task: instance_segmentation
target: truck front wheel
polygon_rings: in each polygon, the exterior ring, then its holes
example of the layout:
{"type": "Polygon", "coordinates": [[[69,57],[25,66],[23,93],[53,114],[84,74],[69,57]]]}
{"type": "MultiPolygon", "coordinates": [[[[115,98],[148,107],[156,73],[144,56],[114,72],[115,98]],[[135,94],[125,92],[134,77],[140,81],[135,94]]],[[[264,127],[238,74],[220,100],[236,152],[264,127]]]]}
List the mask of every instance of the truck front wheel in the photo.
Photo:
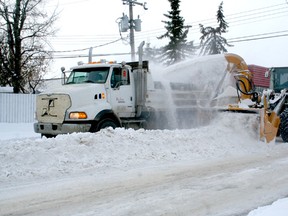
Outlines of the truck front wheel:
{"type": "Polygon", "coordinates": [[[97,131],[101,131],[100,130],[105,128],[112,127],[114,130],[117,126],[117,124],[111,119],[105,119],[101,121],[100,121],[98,125],[97,131]]]}
{"type": "Polygon", "coordinates": [[[56,136],[57,135],[45,134],[41,134],[41,137],[51,138],[55,138],[56,136]]]}

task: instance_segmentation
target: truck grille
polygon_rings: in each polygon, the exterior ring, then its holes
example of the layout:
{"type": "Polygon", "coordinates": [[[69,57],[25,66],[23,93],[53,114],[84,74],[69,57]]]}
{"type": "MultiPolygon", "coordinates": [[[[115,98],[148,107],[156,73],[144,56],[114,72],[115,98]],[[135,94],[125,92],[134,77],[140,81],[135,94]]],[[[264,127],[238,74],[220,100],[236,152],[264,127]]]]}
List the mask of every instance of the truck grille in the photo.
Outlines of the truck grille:
{"type": "Polygon", "coordinates": [[[37,96],[36,101],[36,118],[38,122],[49,123],[62,123],[64,120],[66,111],[71,105],[71,101],[69,95],[63,94],[42,94],[37,96]]]}

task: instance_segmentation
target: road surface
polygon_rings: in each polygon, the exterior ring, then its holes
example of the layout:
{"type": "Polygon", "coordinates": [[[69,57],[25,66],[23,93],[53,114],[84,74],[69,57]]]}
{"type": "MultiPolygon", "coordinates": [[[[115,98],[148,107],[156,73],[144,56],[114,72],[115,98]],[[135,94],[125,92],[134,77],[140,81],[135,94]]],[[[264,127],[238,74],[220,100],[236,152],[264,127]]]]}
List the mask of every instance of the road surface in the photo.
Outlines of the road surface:
{"type": "Polygon", "coordinates": [[[93,215],[109,216],[162,215],[194,215],[201,216],[247,215],[252,209],[269,204],[278,199],[288,196],[288,150],[264,155],[258,155],[208,161],[195,161],[172,164],[129,170],[112,170],[100,173],[92,171],[88,173],[54,180],[28,182],[0,188],[0,215],[14,216],[19,215],[43,215],[70,215],[82,216],[93,215]]]}

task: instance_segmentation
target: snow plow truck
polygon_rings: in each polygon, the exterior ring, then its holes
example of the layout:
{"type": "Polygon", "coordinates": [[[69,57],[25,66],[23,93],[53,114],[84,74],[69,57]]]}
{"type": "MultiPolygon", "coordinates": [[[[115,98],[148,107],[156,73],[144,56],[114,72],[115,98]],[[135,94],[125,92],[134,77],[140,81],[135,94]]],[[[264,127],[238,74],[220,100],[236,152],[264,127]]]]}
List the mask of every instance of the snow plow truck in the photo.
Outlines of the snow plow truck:
{"type": "Polygon", "coordinates": [[[144,42],[138,47],[139,61],[127,63],[103,62],[91,62],[73,67],[69,72],[70,74],[61,88],[48,90],[38,95],[36,101],[36,122],[33,127],[35,132],[47,137],[53,137],[59,134],[67,134],[75,132],[96,132],[108,127],[117,128],[115,127],[157,129],[188,128],[206,123],[215,112],[224,111],[259,115],[260,138],[269,143],[280,133],[285,142],[288,137],[287,120],[285,108],[286,92],[273,99],[269,93],[259,94],[253,90],[252,76],[245,62],[240,56],[233,54],[214,55],[185,61],[164,69],[156,73],[156,76],[152,77],[148,62],[142,60],[142,53],[144,42]],[[161,77],[157,81],[156,77],[161,77]]]}

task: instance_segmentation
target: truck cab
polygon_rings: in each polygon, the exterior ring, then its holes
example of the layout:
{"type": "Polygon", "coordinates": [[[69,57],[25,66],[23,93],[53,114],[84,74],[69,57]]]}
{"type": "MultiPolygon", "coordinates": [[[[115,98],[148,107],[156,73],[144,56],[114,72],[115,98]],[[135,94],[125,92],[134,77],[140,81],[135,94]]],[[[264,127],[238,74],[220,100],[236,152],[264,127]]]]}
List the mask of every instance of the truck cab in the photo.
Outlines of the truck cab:
{"type": "Polygon", "coordinates": [[[288,67],[272,67],[270,70],[271,77],[270,78],[270,88],[274,90],[276,93],[280,93],[282,89],[288,89],[288,67]]]}
{"type": "Polygon", "coordinates": [[[139,74],[146,74],[148,71],[148,61],[143,65],[146,67],[139,69],[139,63],[130,63],[130,64],[110,62],[91,63],[81,65],[71,68],[69,76],[61,88],[47,91],[38,95],[36,101],[36,118],[37,122],[34,125],[34,131],[48,137],[63,134],[75,132],[96,132],[103,128],[111,126],[112,128],[122,126],[128,122],[132,122],[140,123],[143,110],[143,98],[145,98],[145,88],[139,89],[139,86],[145,86],[145,76],[139,76],[139,74]]]}

